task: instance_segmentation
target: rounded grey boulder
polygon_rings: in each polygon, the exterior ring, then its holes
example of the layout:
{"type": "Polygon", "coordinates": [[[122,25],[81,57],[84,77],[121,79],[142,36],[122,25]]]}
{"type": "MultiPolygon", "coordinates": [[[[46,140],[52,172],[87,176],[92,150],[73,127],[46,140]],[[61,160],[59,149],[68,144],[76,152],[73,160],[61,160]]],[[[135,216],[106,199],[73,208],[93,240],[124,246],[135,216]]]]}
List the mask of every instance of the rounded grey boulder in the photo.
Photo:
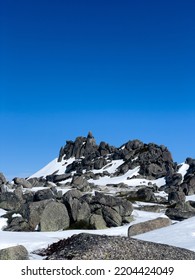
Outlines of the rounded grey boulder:
{"type": "Polygon", "coordinates": [[[128,237],[129,237],[144,233],[157,229],[171,225],[172,222],[171,221],[169,218],[160,217],[155,219],[147,221],[132,225],[128,228],[128,237]]]}
{"type": "Polygon", "coordinates": [[[0,250],[0,260],[28,260],[28,252],[26,248],[22,245],[18,245],[16,246],[10,247],[3,249],[0,250]]]}
{"type": "Polygon", "coordinates": [[[70,220],[69,217],[68,212],[64,204],[57,202],[53,201],[49,203],[48,203],[42,213],[40,221],[40,231],[54,231],[63,230],[68,228],[70,224],[70,220]]]}

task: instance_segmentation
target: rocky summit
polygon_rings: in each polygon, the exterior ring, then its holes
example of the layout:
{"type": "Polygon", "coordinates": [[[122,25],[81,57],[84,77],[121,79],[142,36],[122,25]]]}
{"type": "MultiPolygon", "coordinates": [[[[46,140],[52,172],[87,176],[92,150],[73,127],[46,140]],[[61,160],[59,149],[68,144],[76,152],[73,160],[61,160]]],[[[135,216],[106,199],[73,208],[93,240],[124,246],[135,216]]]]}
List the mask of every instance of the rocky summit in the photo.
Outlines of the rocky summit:
{"type": "MultiPolygon", "coordinates": [[[[2,216],[7,222],[3,229],[5,231],[17,232],[40,231],[53,231],[79,229],[86,229],[101,230],[113,227],[117,227],[129,224],[129,239],[122,240],[130,247],[130,237],[142,233],[166,226],[171,226],[173,220],[182,221],[195,216],[195,202],[188,197],[195,194],[195,159],[188,158],[181,164],[174,162],[170,152],[166,146],[152,143],[146,144],[138,140],[128,141],[119,147],[115,147],[103,141],[98,144],[90,131],[86,137],[79,136],[73,141],[66,141],[65,145],[61,147],[58,156],[39,171],[27,178],[14,177],[11,183],[0,172],[0,209],[5,210],[2,216]],[[133,210],[138,210],[161,213],[167,215],[166,219],[160,219],[134,226],[130,223],[135,219],[133,210]]],[[[135,257],[127,252],[123,259],[135,257]]],[[[144,245],[146,249],[150,251],[151,245],[144,245]]],[[[110,236],[109,242],[115,241],[110,236]]],[[[143,246],[138,242],[135,246],[143,246]]],[[[155,258],[158,256],[153,254],[151,258],[155,258]]],[[[180,254],[173,258],[181,258],[180,254]]],[[[106,258],[107,251],[102,257],[106,258]]],[[[111,258],[115,256],[111,254],[111,258]]]]}

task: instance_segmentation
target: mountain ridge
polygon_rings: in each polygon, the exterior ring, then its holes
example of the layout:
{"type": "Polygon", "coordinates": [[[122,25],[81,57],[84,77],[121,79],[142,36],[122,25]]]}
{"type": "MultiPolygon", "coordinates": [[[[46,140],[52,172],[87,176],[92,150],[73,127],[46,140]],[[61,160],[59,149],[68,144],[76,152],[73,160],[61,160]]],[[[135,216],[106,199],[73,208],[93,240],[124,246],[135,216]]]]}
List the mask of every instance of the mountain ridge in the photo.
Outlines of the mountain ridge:
{"type": "MultiPolygon", "coordinates": [[[[98,146],[91,132],[86,137],[80,136],[73,141],[66,141],[65,146],[61,147],[58,156],[36,173],[27,178],[15,177],[12,182],[8,182],[4,175],[0,172],[0,209],[3,213],[0,217],[3,223],[3,231],[19,231],[26,232],[31,231],[35,232],[44,231],[70,231],[74,229],[85,230],[103,230],[128,227],[137,217],[136,211],[140,212],[144,217],[149,211],[151,218],[155,212],[159,217],[164,216],[169,218],[173,223],[195,217],[195,202],[189,198],[195,196],[195,159],[187,158],[185,163],[179,164],[174,162],[170,151],[165,146],[152,143],[147,144],[136,139],[125,143],[118,148],[102,141],[98,146]]],[[[159,227],[159,221],[153,220],[149,226],[150,230],[152,224],[155,228],[159,227]]],[[[139,228],[139,232],[143,225],[133,228],[139,228]]]]}

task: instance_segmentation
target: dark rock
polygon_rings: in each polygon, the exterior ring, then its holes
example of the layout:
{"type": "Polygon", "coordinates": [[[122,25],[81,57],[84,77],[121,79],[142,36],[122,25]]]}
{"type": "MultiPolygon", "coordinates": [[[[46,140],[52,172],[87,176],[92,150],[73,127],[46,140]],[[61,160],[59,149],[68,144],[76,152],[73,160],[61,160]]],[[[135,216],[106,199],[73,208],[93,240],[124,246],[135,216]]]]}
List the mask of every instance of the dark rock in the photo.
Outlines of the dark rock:
{"type": "Polygon", "coordinates": [[[132,204],[128,201],[124,199],[104,194],[99,192],[95,192],[95,196],[92,197],[90,201],[88,201],[90,208],[91,208],[91,212],[102,216],[105,221],[107,226],[110,227],[114,226],[113,227],[122,225],[123,222],[128,222],[133,210],[132,204]]]}
{"type": "Polygon", "coordinates": [[[41,189],[43,190],[39,190],[35,193],[34,197],[34,201],[39,201],[48,199],[52,199],[56,197],[55,196],[51,189],[41,189]]]}
{"type": "Polygon", "coordinates": [[[16,210],[16,211],[20,210],[22,206],[22,202],[20,198],[14,193],[10,192],[6,192],[1,194],[0,195],[0,208],[4,209],[5,210],[16,210]]]}
{"type": "Polygon", "coordinates": [[[110,146],[106,143],[102,141],[102,143],[101,141],[98,149],[98,150],[100,154],[100,156],[105,156],[110,153],[110,146]]]}
{"type": "Polygon", "coordinates": [[[48,204],[52,202],[52,200],[41,200],[43,201],[33,202],[29,203],[28,207],[27,216],[30,230],[32,231],[40,229],[39,228],[39,227],[41,216],[44,210],[47,205],[48,204]]]}
{"type": "Polygon", "coordinates": [[[0,172],[0,185],[5,184],[6,184],[7,181],[3,173],[0,172]]]}
{"type": "Polygon", "coordinates": [[[187,183],[181,183],[179,186],[179,190],[183,192],[185,195],[189,195],[190,191],[189,193],[189,189],[190,189],[187,183]]]}
{"type": "Polygon", "coordinates": [[[118,206],[118,204],[119,200],[113,196],[109,195],[106,195],[100,192],[97,192],[96,190],[95,194],[96,195],[92,197],[91,204],[98,204],[111,207],[118,206]]]}
{"type": "Polygon", "coordinates": [[[31,185],[33,187],[40,187],[44,186],[44,185],[46,181],[45,179],[41,177],[42,178],[33,177],[35,178],[28,178],[27,180],[31,185]]]}
{"type": "Polygon", "coordinates": [[[113,197],[115,196],[104,195],[103,193],[95,192],[95,196],[87,195],[82,196],[80,191],[75,190],[71,190],[64,194],[63,198],[63,202],[66,206],[68,210],[71,222],[71,226],[81,225],[82,220],[85,224],[85,228],[88,223],[89,228],[94,228],[96,223],[101,223],[103,226],[105,222],[107,227],[116,226],[122,225],[122,223],[129,222],[133,209],[132,204],[128,201],[124,199],[113,197]]]}
{"type": "Polygon", "coordinates": [[[178,208],[168,208],[165,213],[165,215],[169,217],[172,220],[176,220],[181,221],[192,217],[195,216],[195,211],[188,211],[178,208]]]}
{"type": "Polygon", "coordinates": [[[98,147],[95,142],[95,140],[92,134],[93,133],[89,133],[87,137],[77,137],[74,142],[72,141],[68,141],[66,142],[66,146],[60,151],[60,155],[59,159],[62,158],[63,155],[65,155],[65,158],[76,157],[74,158],[78,159],[84,156],[84,157],[89,155],[90,154],[96,155],[95,154],[96,152],[98,147]]]}
{"type": "Polygon", "coordinates": [[[134,140],[130,141],[128,141],[125,145],[126,149],[130,151],[132,150],[136,150],[142,148],[144,145],[144,143],[137,139],[134,140]]]}
{"type": "Polygon", "coordinates": [[[166,183],[166,185],[171,186],[175,186],[179,185],[182,181],[182,175],[179,173],[176,173],[172,174],[168,176],[165,177],[166,183]]]}
{"type": "Polygon", "coordinates": [[[122,224],[122,218],[118,212],[119,211],[117,211],[110,207],[106,206],[102,206],[102,214],[107,226],[110,227],[114,227],[121,226],[122,224]]]}
{"type": "Polygon", "coordinates": [[[61,147],[59,152],[58,161],[59,162],[61,162],[64,154],[64,149],[65,148],[61,147]]]}
{"type": "Polygon", "coordinates": [[[75,187],[80,186],[82,186],[83,187],[88,185],[88,181],[85,179],[84,175],[74,175],[74,176],[71,182],[71,185],[75,187]]]}
{"type": "Polygon", "coordinates": [[[191,206],[190,207],[194,208],[193,210],[195,211],[195,201],[192,201],[190,200],[185,203],[191,206]]]}
{"type": "Polygon", "coordinates": [[[23,195],[23,199],[25,203],[33,202],[34,200],[34,193],[31,191],[26,192],[28,191],[26,191],[23,195]]]}
{"type": "Polygon", "coordinates": [[[73,176],[69,173],[67,173],[65,174],[56,175],[56,174],[46,176],[46,180],[52,182],[57,183],[68,179],[72,177],[73,176]]]}
{"type": "Polygon", "coordinates": [[[69,202],[67,203],[71,204],[72,199],[76,198],[79,199],[82,195],[82,194],[79,190],[75,189],[72,189],[68,191],[64,194],[63,199],[64,199],[64,203],[69,202]]]}
{"type": "Polygon", "coordinates": [[[164,149],[162,150],[160,146],[159,146],[155,144],[152,143],[148,144],[144,144],[144,146],[142,146],[142,148],[137,151],[138,155],[138,161],[140,164],[140,169],[139,173],[142,175],[157,179],[161,177],[166,176],[168,169],[172,172],[176,169],[175,168],[172,158],[171,153],[167,150],[169,149],[164,149]]]}
{"type": "Polygon", "coordinates": [[[26,232],[30,231],[29,224],[28,226],[28,221],[22,217],[15,217],[13,218],[12,218],[10,222],[6,228],[4,229],[5,231],[20,232],[26,232]]]}
{"type": "Polygon", "coordinates": [[[188,183],[189,192],[188,190],[188,195],[192,195],[195,194],[195,175],[190,178],[188,176],[187,185],[188,183]]]}
{"type": "Polygon", "coordinates": [[[189,157],[187,158],[186,159],[185,163],[191,166],[194,165],[195,167],[195,159],[193,159],[189,157]]]}
{"type": "Polygon", "coordinates": [[[104,158],[100,158],[94,161],[94,169],[98,169],[98,170],[103,168],[107,163],[107,160],[104,158]]]}
{"type": "Polygon", "coordinates": [[[133,191],[128,193],[127,199],[131,201],[137,201],[152,202],[156,202],[157,200],[152,189],[146,186],[145,187],[141,186],[142,187],[137,190],[138,191],[133,191]]]}
{"type": "Polygon", "coordinates": [[[170,191],[168,195],[168,202],[171,206],[175,206],[178,203],[184,203],[186,199],[184,192],[182,191],[172,190],[174,191],[170,191]]]}
{"type": "Polygon", "coordinates": [[[89,171],[93,169],[100,169],[107,164],[107,159],[111,160],[124,159],[124,164],[119,167],[115,175],[116,176],[127,173],[126,172],[130,169],[140,166],[140,175],[141,175],[150,179],[157,179],[166,176],[169,170],[170,175],[176,171],[176,166],[173,162],[171,154],[166,147],[162,145],[160,146],[152,143],[146,144],[138,140],[130,141],[123,145],[119,148],[114,147],[102,141],[99,145],[96,145],[96,142],[91,132],[89,132],[87,137],[78,137],[73,141],[67,141],[65,146],[61,147],[59,155],[58,161],[62,161],[62,158],[68,159],[72,157],[76,157],[76,160],[68,166],[67,165],[66,173],[69,173],[73,171],[82,174],[84,170],[89,171]]]}
{"type": "Polygon", "coordinates": [[[73,189],[64,194],[63,198],[63,202],[65,205],[68,211],[70,219],[70,222],[73,223],[77,221],[78,210],[80,205],[79,199],[81,198],[82,194],[79,190],[73,189]]]}
{"type": "Polygon", "coordinates": [[[22,178],[15,177],[13,180],[15,184],[23,186],[25,188],[32,188],[32,186],[30,182],[22,178]]]}
{"type": "MultiPolygon", "coordinates": [[[[163,205],[137,205],[139,206],[134,206],[134,208],[137,208],[135,209],[148,212],[161,213],[162,213],[162,210],[164,213],[165,209],[165,206],[163,205]]],[[[166,199],[165,201],[162,202],[165,203],[166,203],[166,199]]]]}

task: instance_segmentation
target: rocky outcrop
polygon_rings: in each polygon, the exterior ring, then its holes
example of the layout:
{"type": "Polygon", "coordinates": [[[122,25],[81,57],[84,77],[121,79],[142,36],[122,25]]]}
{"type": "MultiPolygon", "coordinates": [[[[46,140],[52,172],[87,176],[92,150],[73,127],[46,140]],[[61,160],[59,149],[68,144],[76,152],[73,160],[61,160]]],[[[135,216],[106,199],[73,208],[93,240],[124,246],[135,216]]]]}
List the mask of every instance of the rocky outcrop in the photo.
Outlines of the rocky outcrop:
{"type": "Polygon", "coordinates": [[[98,149],[98,146],[97,146],[94,138],[91,132],[89,132],[87,137],[77,137],[75,141],[66,141],[66,144],[64,148],[63,147],[60,149],[58,161],[62,161],[60,160],[64,157],[63,156],[67,159],[71,157],[76,157],[74,158],[78,159],[82,157],[89,157],[87,156],[92,155],[94,156],[98,149]]]}
{"type": "Polygon", "coordinates": [[[74,171],[81,174],[84,170],[101,169],[107,164],[109,160],[114,160],[123,159],[125,163],[120,166],[115,174],[117,176],[126,173],[130,169],[140,166],[140,174],[145,177],[149,179],[156,179],[161,177],[166,176],[168,171],[172,175],[176,170],[176,166],[173,161],[171,154],[165,146],[159,146],[153,143],[145,144],[138,140],[133,140],[126,143],[118,148],[112,146],[102,141],[98,146],[91,132],[90,131],[87,137],[77,137],[75,141],[67,141],[65,146],[60,149],[58,161],[74,157],[78,160],[70,164],[67,168],[66,173],[74,171]]]}
{"type": "Polygon", "coordinates": [[[120,226],[131,221],[132,219],[131,215],[133,210],[132,204],[126,199],[108,195],[98,192],[93,195],[91,194],[84,194],[76,188],[73,188],[65,193],[63,196],[59,196],[55,188],[51,189],[42,189],[34,193],[29,191],[24,194],[21,188],[17,188],[14,192],[8,192],[0,194],[0,207],[8,211],[4,218],[8,218],[7,227],[3,230],[10,231],[51,231],[64,230],[69,228],[86,229],[96,229],[120,226]],[[12,216],[12,214],[17,214],[16,216],[12,216]]]}
{"type": "Polygon", "coordinates": [[[183,203],[179,201],[179,202],[174,205],[174,207],[171,207],[167,209],[165,213],[170,219],[175,220],[181,221],[185,219],[191,218],[191,217],[195,216],[195,205],[194,201],[190,201],[184,202],[183,203]]]}
{"type": "Polygon", "coordinates": [[[115,236],[98,235],[83,233],[82,234],[74,235],[67,239],[60,240],[60,241],[49,246],[46,250],[42,251],[42,255],[45,255],[47,260],[195,260],[195,253],[191,251],[167,245],[138,240],[132,238],[115,236]]]}
{"type": "Polygon", "coordinates": [[[69,213],[70,218],[72,227],[76,228],[81,225],[86,228],[92,228],[96,229],[108,227],[113,227],[120,226],[125,223],[129,222],[132,219],[131,216],[133,209],[132,204],[128,201],[124,199],[118,198],[100,193],[96,191],[94,196],[90,195],[84,195],[78,190],[74,189],[67,192],[63,197],[63,201],[66,206],[69,213]]]}
{"type": "Polygon", "coordinates": [[[183,184],[182,182],[181,187],[184,191],[185,189],[185,194],[187,195],[191,195],[195,194],[195,159],[187,158],[186,161],[187,164],[189,164],[189,170],[188,168],[187,172],[184,177],[183,184]]]}
{"type": "Polygon", "coordinates": [[[13,180],[16,185],[20,185],[24,187],[25,188],[32,188],[32,187],[31,183],[23,178],[21,178],[15,177],[13,180]]]}
{"type": "MultiPolygon", "coordinates": [[[[189,165],[189,167],[184,177],[184,179],[181,174],[176,172],[174,173],[168,172],[165,178],[166,178],[166,191],[169,192],[174,188],[176,190],[180,190],[186,195],[191,195],[195,194],[195,159],[189,158],[187,158],[185,162],[185,163],[189,165]]],[[[180,167],[179,165],[178,168],[180,167]]]]}
{"type": "Polygon", "coordinates": [[[140,189],[139,186],[136,187],[139,188],[137,191],[132,191],[128,193],[127,198],[129,200],[133,202],[133,201],[137,201],[152,202],[157,202],[156,195],[155,197],[154,191],[153,189],[147,186],[140,186],[140,189]]]}

